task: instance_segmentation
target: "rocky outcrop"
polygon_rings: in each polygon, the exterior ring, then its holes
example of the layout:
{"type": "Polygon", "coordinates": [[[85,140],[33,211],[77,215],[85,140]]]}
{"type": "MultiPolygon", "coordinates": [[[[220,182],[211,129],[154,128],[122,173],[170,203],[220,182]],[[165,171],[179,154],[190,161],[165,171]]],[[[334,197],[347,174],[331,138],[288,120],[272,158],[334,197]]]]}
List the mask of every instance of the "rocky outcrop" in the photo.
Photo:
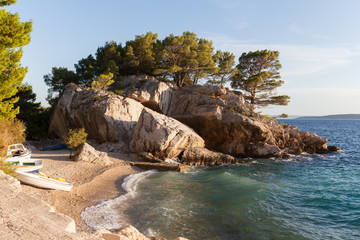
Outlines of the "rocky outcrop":
{"type": "Polygon", "coordinates": [[[78,128],[85,128],[89,139],[94,139],[100,143],[109,142],[118,142],[123,143],[123,146],[127,147],[132,129],[135,125],[144,107],[138,102],[134,100],[106,92],[102,91],[98,91],[74,85],[67,87],[56,105],[51,121],[49,129],[49,133],[59,137],[61,137],[67,133],[69,129],[78,128]]]}
{"type": "Polygon", "coordinates": [[[74,161],[84,161],[88,162],[101,164],[106,165],[111,165],[112,163],[109,159],[107,153],[98,151],[90,145],[87,143],[83,143],[75,153],[74,156],[74,161]]]}
{"type": "MultiPolygon", "coordinates": [[[[327,153],[331,151],[338,151],[338,147],[330,147],[326,145],[327,139],[319,137],[315,134],[298,130],[296,126],[282,125],[267,117],[252,113],[250,106],[245,100],[241,92],[233,91],[217,86],[202,86],[196,85],[179,88],[171,84],[158,81],[154,77],[138,76],[123,77],[124,93],[125,97],[119,96],[101,91],[92,90],[75,86],[68,87],[60,99],[54,113],[49,131],[58,136],[64,135],[69,128],[85,127],[90,139],[95,139],[100,143],[104,144],[99,147],[104,151],[125,151],[130,149],[135,153],[151,152],[154,156],[163,160],[181,155],[186,148],[205,147],[210,150],[238,157],[289,157],[289,154],[314,153],[327,153]]],[[[214,164],[218,161],[215,157],[213,160],[200,161],[205,164],[214,164]]]]}
{"type": "Polygon", "coordinates": [[[246,157],[280,157],[287,153],[294,154],[299,154],[303,152],[314,153],[326,153],[332,150],[326,146],[327,139],[319,136],[298,130],[295,126],[284,126],[277,123],[273,120],[269,119],[258,114],[251,113],[250,106],[244,99],[242,94],[238,92],[233,92],[220,87],[195,86],[197,85],[182,88],[174,92],[166,115],[173,117],[194,129],[205,141],[207,148],[217,151],[235,156],[246,157]]]}
{"type": "Polygon", "coordinates": [[[0,233],[1,239],[54,239],[99,239],[94,236],[81,234],[76,233],[74,220],[69,217],[59,213],[54,212],[53,207],[41,200],[33,197],[27,193],[22,191],[20,184],[18,181],[0,171],[0,226],[0,233]]]}
{"type": "Polygon", "coordinates": [[[205,148],[189,148],[184,151],[184,152],[181,159],[184,164],[191,165],[203,165],[207,166],[224,165],[233,164],[237,163],[237,160],[233,157],[229,155],[217,152],[214,152],[209,150],[205,148]]]}
{"type": "Polygon", "coordinates": [[[144,108],[139,118],[138,122],[135,126],[131,136],[130,145],[130,150],[136,153],[149,152],[162,159],[178,157],[186,148],[199,147],[204,147],[204,140],[190,128],[178,121],[174,119],[146,108],[144,108]]]}
{"type": "Polygon", "coordinates": [[[171,101],[173,93],[173,89],[177,89],[177,87],[170,83],[161,82],[157,80],[153,77],[143,76],[128,76],[123,79],[124,85],[128,87],[125,88],[125,95],[130,98],[137,100],[145,106],[151,109],[160,113],[168,112],[169,105],[171,101]]]}

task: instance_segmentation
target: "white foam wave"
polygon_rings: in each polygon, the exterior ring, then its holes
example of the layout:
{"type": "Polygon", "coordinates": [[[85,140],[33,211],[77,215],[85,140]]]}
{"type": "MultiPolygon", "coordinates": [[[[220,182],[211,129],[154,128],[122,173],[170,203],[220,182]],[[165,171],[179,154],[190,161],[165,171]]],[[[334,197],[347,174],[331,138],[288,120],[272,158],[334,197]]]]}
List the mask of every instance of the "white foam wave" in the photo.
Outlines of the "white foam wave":
{"type": "Polygon", "coordinates": [[[120,210],[124,205],[125,201],[134,197],[135,197],[138,183],[143,179],[156,172],[152,170],[153,171],[148,171],[134,174],[127,176],[124,180],[122,187],[126,192],[126,194],[120,196],[109,200],[103,201],[96,205],[87,208],[81,213],[81,217],[87,225],[93,229],[105,229],[112,230],[117,229],[124,225],[129,223],[126,216],[122,215],[120,210]]]}

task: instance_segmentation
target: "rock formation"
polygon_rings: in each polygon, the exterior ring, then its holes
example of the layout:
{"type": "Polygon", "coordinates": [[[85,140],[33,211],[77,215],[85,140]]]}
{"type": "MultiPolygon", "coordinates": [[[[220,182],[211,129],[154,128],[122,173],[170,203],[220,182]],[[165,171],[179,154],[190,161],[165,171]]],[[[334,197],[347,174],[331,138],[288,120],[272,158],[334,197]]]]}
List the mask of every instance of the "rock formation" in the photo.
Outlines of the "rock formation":
{"type": "Polygon", "coordinates": [[[149,152],[163,159],[178,157],[186,148],[199,147],[204,147],[205,144],[203,139],[191,129],[187,126],[174,119],[146,108],[144,108],[135,127],[131,136],[130,145],[130,150],[136,153],[149,152]]]}
{"type": "Polygon", "coordinates": [[[327,139],[319,137],[315,134],[298,130],[296,126],[282,125],[271,119],[252,112],[249,104],[245,101],[241,92],[233,91],[217,86],[202,86],[196,85],[179,88],[171,84],[158,81],[154,78],[142,76],[138,77],[132,76],[123,79],[124,91],[123,96],[117,96],[111,93],[73,86],[68,87],[60,99],[56,107],[50,127],[50,132],[58,136],[65,134],[69,128],[77,128],[84,127],[89,134],[89,138],[94,139],[103,144],[104,151],[112,150],[123,151],[130,149],[135,153],[150,152],[156,157],[163,159],[177,157],[188,164],[201,164],[208,165],[233,163],[231,158],[218,155],[218,152],[236,157],[289,157],[289,154],[314,153],[326,153],[340,150],[336,147],[330,147],[326,145],[327,139]],[[195,160],[194,156],[199,156],[201,160],[195,160]]]}
{"type": "Polygon", "coordinates": [[[122,146],[127,147],[132,129],[135,125],[141,113],[143,106],[138,102],[132,99],[122,97],[117,95],[102,91],[97,91],[73,85],[67,87],[56,105],[49,129],[49,133],[58,137],[65,135],[70,129],[77,128],[84,128],[88,134],[88,138],[96,140],[100,143],[109,142],[117,142],[122,146]]]}
{"type": "Polygon", "coordinates": [[[184,164],[193,165],[203,165],[207,166],[224,165],[233,164],[237,163],[237,160],[233,157],[229,155],[217,152],[214,152],[209,150],[205,148],[187,148],[184,152],[182,158],[182,160],[184,164]]]}
{"type": "MultiPolygon", "coordinates": [[[[157,98],[158,102],[155,103],[153,98],[151,105],[160,110],[166,115],[174,118],[184,123],[192,128],[204,139],[207,148],[235,156],[246,157],[280,157],[286,154],[299,154],[303,152],[314,153],[326,153],[332,151],[337,148],[328,148],[326,144],[327,139],[320,137],[313,133],[312,134],[298,130],[295,126],[281,125],[272,120],[258,114],[251,113],[250,106],[245,100],[241,92],[228,90],[218,86],[205,86],[193,85],[177,89],[168,84],[167,92],[171,92],[170,97],[166,98],[165,103],[161,98],[157,98]]],[[[147,82],[142,86],[147,86],[151,81],[152,86],[150,95],[155,92],[160,93],[166,88],[155,88],[156,84],[153,78],[152,80],[147,82]]],[[[141,102],[146,103],[146,99],[144,97],[141,102]]],[[[143,95],[145,90],[141,89],[143,95]]],[[[130,93],[128,97],[133,97],[130,93]]]]}
{"type": "Polygon", "coordinates": [[[111,165],[112,163],[109,159],[107,153],[98,151],[87,143],[83,143],[81,147],[78,148],[74,155],[74,161],[85,161],[93,163],[97,163],[107,165],[111,165]]]}

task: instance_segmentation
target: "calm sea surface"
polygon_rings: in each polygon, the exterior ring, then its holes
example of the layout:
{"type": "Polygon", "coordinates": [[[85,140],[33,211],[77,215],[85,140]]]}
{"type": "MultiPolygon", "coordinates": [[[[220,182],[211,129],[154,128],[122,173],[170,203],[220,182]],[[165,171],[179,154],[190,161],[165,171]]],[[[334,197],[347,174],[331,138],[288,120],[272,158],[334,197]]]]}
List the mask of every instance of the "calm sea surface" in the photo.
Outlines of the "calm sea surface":
{"type": "Polygon", "coordinates": [[[297,125],[299,129],[316,133],[320,136],[328,138],[328,145],[338,145],[343,152],[324,155],[307,155],[293,156],[289,162],[279,159],[253,159],[247,164],[210,168],[195,168],[189,173],[164,172],[148,172],[129,176],[123,186],[129,193],[85,210],[82,215],[83,219],[94,228],[116,229],[125,223],[130,223],[146,234],[161,236],[171,239],[181,235],[190,239],[355,239],[360,239],[360,121],[304,120],[282,120],[286,123],[297,125]]]}

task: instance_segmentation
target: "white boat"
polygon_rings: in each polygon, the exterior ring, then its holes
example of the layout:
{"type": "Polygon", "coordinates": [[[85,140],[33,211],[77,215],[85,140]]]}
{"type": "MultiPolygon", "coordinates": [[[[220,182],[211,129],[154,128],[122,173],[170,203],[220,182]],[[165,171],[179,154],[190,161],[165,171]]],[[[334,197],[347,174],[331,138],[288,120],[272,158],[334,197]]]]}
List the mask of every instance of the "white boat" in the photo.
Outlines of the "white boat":
{"type": "Polygon", "coordinates": [[[59,180],[44,176],[38,175],[40,174],[29,173],[18,171],[16,171],[16,178],[22,182],[27,184],[41,188],[58,190],[69,191],[71,190],[73,186],[71,183],[59,180]]]}
{"type": "Polygon", "coordinates": [[[43,166],[43,161],[40,159],[29,158],[15,157],[10,157],[5,160],[5,163],[12,165],[15,169],[16,167],[16,171],[27,172],[39,172],[39,168],[40,170],[43,166]]]}
{"type": "Polygon", "coordinates": [[[30,149],[25,147],[23,144],[19,143],[17,144],[13,144],[8,146],[7,155],[7,157],[13,157],[26,158],[30,158],[31,156],[31,151],[30,149]]]}

